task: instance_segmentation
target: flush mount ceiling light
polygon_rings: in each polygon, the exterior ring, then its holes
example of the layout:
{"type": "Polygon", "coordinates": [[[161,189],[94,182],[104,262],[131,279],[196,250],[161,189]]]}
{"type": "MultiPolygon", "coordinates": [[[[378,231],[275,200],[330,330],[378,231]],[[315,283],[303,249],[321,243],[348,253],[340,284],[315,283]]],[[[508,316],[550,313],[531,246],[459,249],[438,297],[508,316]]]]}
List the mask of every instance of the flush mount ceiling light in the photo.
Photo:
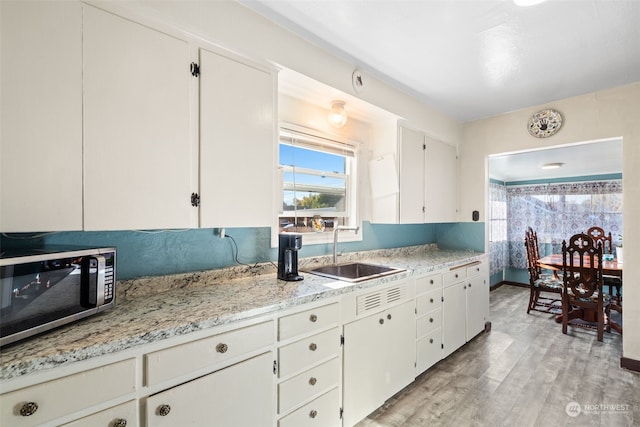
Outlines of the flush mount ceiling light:
{"type": "Polygon", "coordinates": [[[337,100],[332,102],[331,108],[328,114],[328,121],[330,125],[336,128],[341,128],[346,124],[347,120],[347,114],[344,107],[346,102],[337,100]]]}
{"type": "Polygon", "coordinates": [[[554,163],[549,163],[541,165],[541,169],[557,169],[563,166],[565,164],[560,162],[556,162],[554,163]]]}

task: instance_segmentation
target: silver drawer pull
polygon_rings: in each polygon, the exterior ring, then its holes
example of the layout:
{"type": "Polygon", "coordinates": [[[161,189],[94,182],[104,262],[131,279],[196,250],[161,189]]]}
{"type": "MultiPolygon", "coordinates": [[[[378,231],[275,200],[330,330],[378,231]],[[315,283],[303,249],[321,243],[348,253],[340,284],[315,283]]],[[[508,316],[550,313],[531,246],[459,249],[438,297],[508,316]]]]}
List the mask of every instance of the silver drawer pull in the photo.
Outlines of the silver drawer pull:
{"type": "Polygon", "coordinates": [[[228,347],[227,345],[223,343],[219,343],[216,347],[216,351],[219,353],[226,353],[228,349],[228,347]]]}
{"type": "Polygon", "coordinates": [[[317,415],[317,411],[315,410],[311,410],[309,414],[310,418],[315,418],[317,415]]]}
{"type": "Polygon", "coordinates": [[[311,343],[309,346],[309,350],[314,351],[316,351],[317,347],[318,346],[314,343],[311,343]]]}
{"type": "Polygon", "coordinates": [[[166,416],[170,413],[171,409],[170,405],[166,404],[161,404],[157,409],[157,414],[161,416],[166,416]]]}
{"type": "Polygon", "coordinates": [[[114,427],[125,427],[127,426],[127,422],[126,419],[115,419],[112,425],[114,427]]]}
{"type": "Polygon", "coordinates": [[[315,377],[311,377],[309,380],[309,384],[312,386],[313,386],[317,383],[317,379],[315,377]]]}
{"type": "Polygon", "coordinates": [[[317,315],[313,314],[311,314],[309,318],[310,321],[315,323],[317,320],[317,315]]]}
{"type": "Polygon", "coordinates": [[[21,416],[30,416],[34,414],[35,414],[38,409],[38,404],[35,402],[27,402],[22,405],[22,406],[19,411],[21,416]]]}

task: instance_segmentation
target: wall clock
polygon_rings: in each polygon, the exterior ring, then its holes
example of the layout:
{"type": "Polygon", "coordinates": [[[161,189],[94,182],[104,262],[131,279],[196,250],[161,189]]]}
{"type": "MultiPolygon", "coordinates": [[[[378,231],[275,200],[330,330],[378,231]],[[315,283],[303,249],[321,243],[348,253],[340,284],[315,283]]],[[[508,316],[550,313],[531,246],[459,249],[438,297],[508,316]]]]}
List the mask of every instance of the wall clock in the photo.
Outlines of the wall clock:
{"type": "Polygon", "coordinates": [[[537,112],[530,117],[528,124],[528,130],[531,135],[538,138],[545,138],[553,135],[558,132],[562,125],[562,116],[558,111],[550,109],[546,109],[537,112]]]}

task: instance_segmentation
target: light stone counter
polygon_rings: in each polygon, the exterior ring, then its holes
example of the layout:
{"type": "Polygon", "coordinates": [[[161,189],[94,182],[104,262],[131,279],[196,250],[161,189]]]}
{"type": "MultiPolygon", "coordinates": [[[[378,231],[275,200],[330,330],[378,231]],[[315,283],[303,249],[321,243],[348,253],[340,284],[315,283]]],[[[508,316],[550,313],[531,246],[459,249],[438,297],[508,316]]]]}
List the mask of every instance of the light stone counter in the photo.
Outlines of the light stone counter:
{"type": "Polygon", "coordinates": [[[103,313],[6,347],[0,350],[0,380],[7,380],[37,371],[117,352],[172,337],[231,323],[314,301],[404,278],[413,275],[474,261],[484,254],[475,252],[440,250],[432,245],[344,254],[338,262],[363,261],[405,269],[406,272],[346,286],[331,286],[336,281],[310,274],[303,271],[332,262],[329,256],[300,259],[300,268],[305,280],[298,282],[277,281],[274,264],[270,263],[201,272],[123,281],[118,281],[117,306],[103,313]]]}

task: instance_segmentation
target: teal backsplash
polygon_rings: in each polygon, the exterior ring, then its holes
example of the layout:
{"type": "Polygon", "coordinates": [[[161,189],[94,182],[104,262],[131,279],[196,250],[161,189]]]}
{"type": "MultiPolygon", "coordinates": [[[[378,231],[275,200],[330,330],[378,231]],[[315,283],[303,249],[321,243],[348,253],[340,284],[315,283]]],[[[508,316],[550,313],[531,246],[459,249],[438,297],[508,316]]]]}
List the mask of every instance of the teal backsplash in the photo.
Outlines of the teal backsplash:
{"type": "MultiPolygon", "coordinates": [[[[234,239],[222,239],[214,234],[213,229],[199,229],[151,231],[64,232],[31,234],[27,233],[12,233],[2,236],[0,242],[3,247],[36,247],[44,244],[92,246],[113,246],[117,248],[117,274],[119,279],[129,279],[147,276],[172,274],[222,268],[236,265],[234,240],[238,248],[238,260],[242,263],[251,264],[277,260],[277,249],[270,246],[270,228],[226,228],[226,234],[234,239]]],[[[340,250],[347,252],[364,251],[436,243],[442,248],[453,249],[472,249],[480,252],[484,250],[484,223],[427,224],[393,225],[364,222],[362,230],[363,241],[340,243],[340,250]]],[[[332,251],[332,244],[304,246],[304,241],[299,257],[329,255],[332,251]]]]}

